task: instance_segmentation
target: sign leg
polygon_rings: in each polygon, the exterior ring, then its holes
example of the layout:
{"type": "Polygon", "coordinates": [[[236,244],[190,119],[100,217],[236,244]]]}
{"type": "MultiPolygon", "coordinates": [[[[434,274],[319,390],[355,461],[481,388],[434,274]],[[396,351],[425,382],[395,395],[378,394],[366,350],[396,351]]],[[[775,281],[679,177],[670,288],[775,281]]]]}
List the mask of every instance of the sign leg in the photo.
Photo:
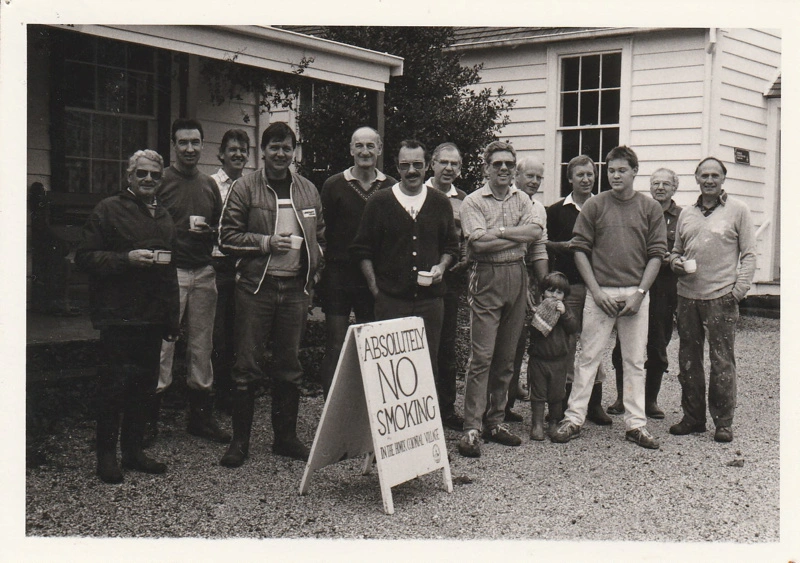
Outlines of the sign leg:
{"type": "Polygon", "coordinates": [[[453,487],[451,475],[451,471],[449,463],[445,463],[443,467],[443,478],[446,489],[448,493],[453,493],[453,487]]]}
{"type": "Polygon", "coordinates": [[[392,498],[391,487],[387,484],[385,484],[382,479],[380,485],[381,487],[381,491],[384,508],[385,513],[390,515],[394,513],[393,499],[392,498]]]}
{"type": "Polygon", "coordinates": [[[362,475],[367,475],[371,473],[372,465],[374,458],[374,452],[370,452],[365,455],[364,460],[362,464],[362,475]]]}

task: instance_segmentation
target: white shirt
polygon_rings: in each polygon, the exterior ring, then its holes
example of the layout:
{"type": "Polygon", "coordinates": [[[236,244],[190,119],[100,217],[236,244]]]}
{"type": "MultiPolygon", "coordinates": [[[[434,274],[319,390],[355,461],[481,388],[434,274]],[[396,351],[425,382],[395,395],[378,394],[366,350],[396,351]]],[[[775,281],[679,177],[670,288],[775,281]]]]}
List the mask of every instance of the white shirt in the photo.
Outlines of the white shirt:
{"type": "Polygon", "coordinates": [[[426,199],[427,195],[427,190],[424,185],[419,194],[412,196],[408,196],[401,191],[399,182],[392,187],[392,191],[399,203],[400,203],[413,219],[415,219],[426,199]]]}

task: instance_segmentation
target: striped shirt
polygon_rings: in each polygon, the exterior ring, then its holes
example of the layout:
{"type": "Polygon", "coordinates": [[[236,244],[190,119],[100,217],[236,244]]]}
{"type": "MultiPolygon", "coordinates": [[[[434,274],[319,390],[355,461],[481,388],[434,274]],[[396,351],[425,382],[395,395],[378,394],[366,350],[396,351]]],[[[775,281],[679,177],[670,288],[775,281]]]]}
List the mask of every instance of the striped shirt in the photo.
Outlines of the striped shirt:
{"type": "Polygon", "coordinates": [[[493,263],[506,263],[518,261],[525,257],[528,244],[520,243],[509,249],[492,252],[475,252],[469,243],[481,238],[492,228],[537,224],[544,229],[543,219],[536,216],[530,197],[524,192],[512,185],[503,200],[496,199],[487,183],[480,188],[466,197],[460,209],[461,222],[463,234],[468,243],[468,256],[471,261],[493,263]]]}

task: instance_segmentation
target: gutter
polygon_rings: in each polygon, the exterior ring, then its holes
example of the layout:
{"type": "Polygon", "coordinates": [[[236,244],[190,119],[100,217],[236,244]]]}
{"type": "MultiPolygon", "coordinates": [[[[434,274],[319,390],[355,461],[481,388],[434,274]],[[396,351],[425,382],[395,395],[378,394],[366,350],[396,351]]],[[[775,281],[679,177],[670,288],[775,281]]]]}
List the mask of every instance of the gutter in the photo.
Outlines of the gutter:
{"type": "Polygon", "coordinates": [[[654,31],[662,31],[674,28],[632,28],[599,28],[591,30],[582,30],[570,32],[561,32],[531,37],[511,39],[492,39],[471,43],[455,44],[445,48],[443,52],[465,52],[493,48],[516,48],[521,46],[555,42],[588,39],[647,33],[654,31]]]}
{"type": "Polygon", "coordinates": [[[713,82],[714,74],[713,70],[717,41],[717,28],[708,28],[708,41],[705,50],[706,53],[704,67],[704,84],[703,88],[704,92],[703,111],[703,140],[701,149],[704,156],[710,154],[711,144],[712,96],[713,82]]]}

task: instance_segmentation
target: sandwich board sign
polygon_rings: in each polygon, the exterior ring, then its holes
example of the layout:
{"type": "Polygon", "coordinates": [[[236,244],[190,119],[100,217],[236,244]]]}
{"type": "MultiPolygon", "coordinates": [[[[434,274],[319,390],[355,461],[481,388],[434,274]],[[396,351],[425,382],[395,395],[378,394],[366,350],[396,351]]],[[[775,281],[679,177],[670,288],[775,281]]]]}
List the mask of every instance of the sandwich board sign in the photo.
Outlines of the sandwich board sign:
{"type": "Polygon", "coordinates": [[[416,316],[398,319],[349,326],[338,362],[329,395],[323,410],[301,483],[300,494],[307,494],[312,472],[337,462],[366,455],[363,470],[367,474],[371,466],[373,453],[377,467],[384,509],[388,515],[394,512],[391,487],[442,468],[445,487],[449,493],[453,491],[450,469],[423,319],[416,316]]]}

